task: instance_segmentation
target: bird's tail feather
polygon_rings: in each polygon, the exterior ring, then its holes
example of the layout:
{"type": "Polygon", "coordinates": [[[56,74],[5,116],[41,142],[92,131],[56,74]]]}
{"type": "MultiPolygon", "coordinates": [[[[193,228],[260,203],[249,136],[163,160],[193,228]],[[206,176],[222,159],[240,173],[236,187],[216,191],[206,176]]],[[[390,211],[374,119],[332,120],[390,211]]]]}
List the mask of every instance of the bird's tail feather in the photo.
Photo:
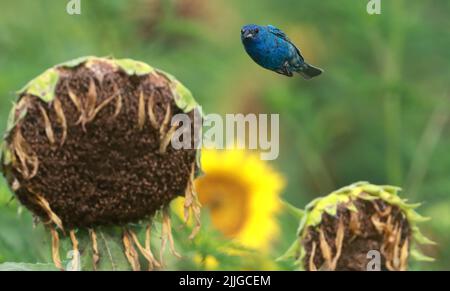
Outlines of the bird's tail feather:
{"type": "Polygon", "coordinates": [[[310,79],[319,75],[323,72],[323,70],[319,68],[313,66],[306,63],[305,64],[302,68],[297,71],[302,77],[306,79],[310,79]]]}

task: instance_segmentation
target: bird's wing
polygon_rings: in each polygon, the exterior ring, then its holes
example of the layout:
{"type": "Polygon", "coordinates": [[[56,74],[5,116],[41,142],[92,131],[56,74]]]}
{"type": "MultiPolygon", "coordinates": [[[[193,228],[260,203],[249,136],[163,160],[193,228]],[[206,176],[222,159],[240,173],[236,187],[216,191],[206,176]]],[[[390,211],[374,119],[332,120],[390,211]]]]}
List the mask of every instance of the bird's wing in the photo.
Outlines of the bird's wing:
{"type": "Polygon", "coordinates": [[[271,25],[268,25],[267,27],[270,33],[290,43],[297,51],[300,57],[303,59],[303,57],[300,51],[296,45],[292,43],[292,42],[284,32],[276,27],[271,25]]]}
{"type": "Polygon", "coordinates": [[[291,41],[283,31],[279,29],[274,26],[270,25],[267,26],[267,27],[270,33],[271,33],[283,39],[288,42],[292,42],[291,41]]]}

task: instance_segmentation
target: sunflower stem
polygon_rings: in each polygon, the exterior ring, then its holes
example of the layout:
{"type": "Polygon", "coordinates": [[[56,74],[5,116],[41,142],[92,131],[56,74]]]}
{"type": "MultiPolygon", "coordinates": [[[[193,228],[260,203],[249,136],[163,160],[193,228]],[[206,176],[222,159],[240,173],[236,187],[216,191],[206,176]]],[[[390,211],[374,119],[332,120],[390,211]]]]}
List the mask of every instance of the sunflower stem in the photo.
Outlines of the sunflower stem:
{"type": "Polygon", "coordinates": [[[305,211],[296,207],[289,203],[283,200],[281,200],[281,202],[284,207],[287,211],[288,213],[300,220],[301,219],[302,219],[305,214],[305,211]]]}

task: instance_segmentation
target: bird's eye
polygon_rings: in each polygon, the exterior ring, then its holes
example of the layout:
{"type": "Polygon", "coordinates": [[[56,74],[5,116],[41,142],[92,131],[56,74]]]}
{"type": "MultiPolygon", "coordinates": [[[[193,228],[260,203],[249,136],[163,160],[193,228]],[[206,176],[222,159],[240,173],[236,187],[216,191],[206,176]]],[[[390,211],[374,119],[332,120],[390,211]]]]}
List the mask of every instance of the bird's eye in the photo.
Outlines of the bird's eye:
{"type": "Polygon", "coordinates": [[[255,34],[259,33],[259,29],[257,27],[254,31],[255,34]]]}

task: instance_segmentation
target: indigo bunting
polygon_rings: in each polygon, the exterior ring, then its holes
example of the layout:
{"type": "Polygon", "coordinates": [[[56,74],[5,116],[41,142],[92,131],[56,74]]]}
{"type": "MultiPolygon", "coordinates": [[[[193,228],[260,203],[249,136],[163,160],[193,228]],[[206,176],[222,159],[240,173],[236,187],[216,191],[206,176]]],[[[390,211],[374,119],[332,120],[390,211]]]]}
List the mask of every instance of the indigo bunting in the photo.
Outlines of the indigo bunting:
{"type": "Polygon", "coordinates": [[[294,45],[283,31],[271,25],[266,26],[262,26],[251,24],[243,27],[241,31],[241,39],[246,51],[249,55],[256,63],[265,68],[287,76],[292,77],[294,72],[298,73],[306,79],[310,79],[323,73],[322,69],[314,67],[306,62],[301,54],[299,49],[294,45]]]}

